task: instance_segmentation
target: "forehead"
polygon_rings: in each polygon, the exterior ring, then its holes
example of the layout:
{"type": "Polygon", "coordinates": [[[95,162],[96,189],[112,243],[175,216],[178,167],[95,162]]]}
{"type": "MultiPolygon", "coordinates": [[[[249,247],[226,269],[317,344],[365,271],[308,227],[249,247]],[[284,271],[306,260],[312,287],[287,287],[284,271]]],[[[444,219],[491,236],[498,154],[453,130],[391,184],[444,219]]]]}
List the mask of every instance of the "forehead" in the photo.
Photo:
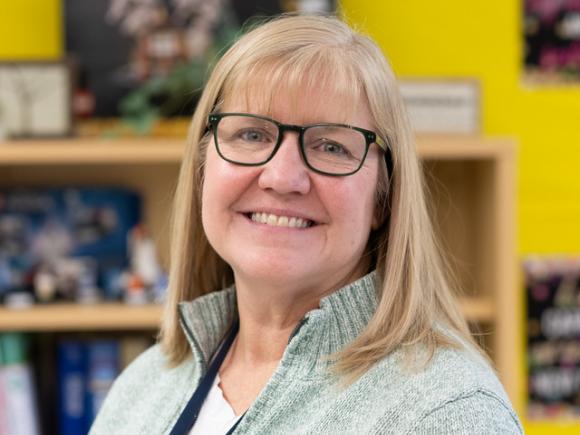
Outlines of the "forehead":
{"type": "Polygon", "coordinates": [[[366,128],[372,127],[366,96],[353,72],[345,68],[340,71],[332,71],[327,68],[305,68],[303,71],[281,64],[266,67],[256,68],[250,73],[242,74],[225,86],[220,108],[221,112],[240,112],[256,114],[270,117],[284,123],[305,124],[324,122],[351,124],[366,128]]]}
{"type": "Polygon", "coordinates": [[[354,124],[356,119],[360,117],[360,111],[354,109],[361,103],[357,101],[347,101],[339,96],[331,94],[322,90],[316,90],[312,92],[305,92],[299,89],[293,90],[286,89],[281,92],[272,92],[268,95],[247,95],[243,92],[228,96],[224,100],[222,111],[227,112],[239,112],[256,114],[270,117],[284,123],[299,124],[307,124],[323,122],[354,124]]]}

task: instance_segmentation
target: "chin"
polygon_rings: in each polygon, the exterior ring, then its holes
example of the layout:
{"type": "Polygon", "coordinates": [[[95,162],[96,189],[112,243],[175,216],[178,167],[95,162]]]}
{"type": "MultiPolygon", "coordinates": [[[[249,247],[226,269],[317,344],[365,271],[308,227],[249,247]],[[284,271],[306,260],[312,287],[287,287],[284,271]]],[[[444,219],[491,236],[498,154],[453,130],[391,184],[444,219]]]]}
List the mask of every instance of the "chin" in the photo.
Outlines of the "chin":
{"type": "Polygon", "coordinates": [[[289,264],[285,262],[269,262],[265,263],[254,263],[250,265],[237,265],[232,268],[236,271],[236,275],[242,277],[247,280],[266,285],[285,285],[292,282],[299,282],[313,275],[318,275],[315,271],[310,268],[293,267],[289,267],[289,264]]]}

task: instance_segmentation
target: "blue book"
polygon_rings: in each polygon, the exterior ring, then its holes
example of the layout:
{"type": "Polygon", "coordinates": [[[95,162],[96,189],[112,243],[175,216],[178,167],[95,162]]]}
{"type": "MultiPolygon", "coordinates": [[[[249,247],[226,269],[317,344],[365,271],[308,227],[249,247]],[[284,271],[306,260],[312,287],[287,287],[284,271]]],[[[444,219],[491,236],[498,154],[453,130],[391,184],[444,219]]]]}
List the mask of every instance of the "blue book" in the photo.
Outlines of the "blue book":
{"type": "Polygon", "coordinates": [[[112,340],[87,341],[87,370],[86,374],[87,378],[86,403],[88,428],[92,424],[103,402],[120,370],[120,346],[118,341],[112,340]]]}
{"type": "Polygon", "coordinates": [[[86,355],[84,343],[79,341],[64,341],[58,344],[57,356],[58,360],[58,420],[59,434],[64,435],[75,435],[87,433],[86,423],[87,415],[85,402],[86,380],[86,355]]]}

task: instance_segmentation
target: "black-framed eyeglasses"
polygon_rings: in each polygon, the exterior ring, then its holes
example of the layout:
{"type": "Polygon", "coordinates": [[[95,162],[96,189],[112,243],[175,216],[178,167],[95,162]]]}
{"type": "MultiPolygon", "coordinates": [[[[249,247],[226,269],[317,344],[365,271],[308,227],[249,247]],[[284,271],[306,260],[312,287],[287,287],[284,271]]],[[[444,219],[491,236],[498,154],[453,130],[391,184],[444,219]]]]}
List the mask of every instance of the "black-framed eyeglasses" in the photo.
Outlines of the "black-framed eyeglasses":
{"type": "Polygon", "coordinates": [[[279,149],[286,131],[297,132],[300,151],[303,160],[307,167],[317,173],[332,176],[345,176],[355,174],[362,166],[372,143],[376,143],[384,151],[390,177],[392,167],[389,163],[391,158],[389,147],[377,134],[369,130],[344,124],[324,123],[301,126],[281,123],[268,117],[244,113],[215,113],[208,116],[209,127],[212,131],[216,149],[221,158],[231,163],[246,166],[260,166],[271,160],[279,149]]]}

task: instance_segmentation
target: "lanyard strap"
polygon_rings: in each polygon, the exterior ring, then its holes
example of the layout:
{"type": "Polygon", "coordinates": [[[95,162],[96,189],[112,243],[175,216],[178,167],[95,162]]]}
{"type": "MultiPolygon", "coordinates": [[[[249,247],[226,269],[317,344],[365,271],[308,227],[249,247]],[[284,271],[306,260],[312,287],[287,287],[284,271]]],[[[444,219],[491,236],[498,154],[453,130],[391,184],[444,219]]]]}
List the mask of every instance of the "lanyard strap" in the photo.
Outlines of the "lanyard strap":
{"type": "MultiPolygon", "coordinates": [[[[186,406],[173,428],[170,435],[187,435],[195,423],[197,419],[202,406],[213,384],[219,370],[237,334],[239,327],[239,323],[235,321],[229,333],[216,356],[186,406]]],[[[233,432],[243,417],[243,415],[230,430],[228,434],[233,432]]]]}

